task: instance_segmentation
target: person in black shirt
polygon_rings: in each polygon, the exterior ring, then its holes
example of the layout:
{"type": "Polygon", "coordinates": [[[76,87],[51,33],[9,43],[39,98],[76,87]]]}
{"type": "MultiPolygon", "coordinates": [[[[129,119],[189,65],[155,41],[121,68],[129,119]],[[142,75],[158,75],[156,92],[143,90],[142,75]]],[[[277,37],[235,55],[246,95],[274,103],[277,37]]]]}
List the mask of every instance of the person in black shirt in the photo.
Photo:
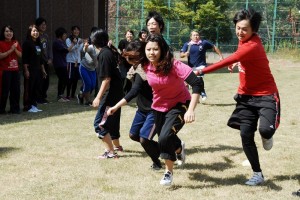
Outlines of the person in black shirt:
{"type": "Polygon", "coordinates": [[[118,109],[125,105],[135,97],[137,97],[136,101],[138,108],[131,126],[129,136],[134,141],[140,142],[146,153],[149,155],[153,162],[151,169],[158,170],[162,168],[159,158],[160,153],[159,149],[158,142],[152,140],[155,135],[154,115],[151,107],[153,95],[152,94],[152,89],[149,85],[147,81],[145,72],[140,65],[135,64],[139,61],[132,58],[129,59],[126,55],[131,55],[131,52],[136,51],[140,49],[145,49],[145,44],[137,40],[128,44],[123,53],[123,57],[127,58],[128,63],[133,64],[132,68],[129,71],[127,77],[129,80],[133,78],[133,84],[131,90],[127,93],[125,97],[112,107],[108,109],[107,114],[110,115],[114,114],[118,109]],[[133,75],[129,73],[133,71],[133,75]]]}
{"type": "Polygon", "coordinates": [[[98,79],[100,87],[99,91],[93,102],[93,107],[99,107],[94,121],[94,127],[99,139],[103,141],[106,149],[103,155],[99,156],[100,159],[113,158],[118,158],[118,154],[114,152],[114,145],[116,150],[120,150],[121,146],[119,142],[120,134],[120,120],[121,110],[119,109],[115,114],[111,116],[107,116],[107,112],[108,108],[114,105],[123,98],[123,91],[122,84],[121,75],[118,68],[118,58],[116,58],[117,51],[111,49],[115,47],[107,47],[109,39],[108,35],[105,31],[101,30],[97,30],[91,37],[93,43],[97,48],[100,47],[100,52],[98,58],[98,79]]]}

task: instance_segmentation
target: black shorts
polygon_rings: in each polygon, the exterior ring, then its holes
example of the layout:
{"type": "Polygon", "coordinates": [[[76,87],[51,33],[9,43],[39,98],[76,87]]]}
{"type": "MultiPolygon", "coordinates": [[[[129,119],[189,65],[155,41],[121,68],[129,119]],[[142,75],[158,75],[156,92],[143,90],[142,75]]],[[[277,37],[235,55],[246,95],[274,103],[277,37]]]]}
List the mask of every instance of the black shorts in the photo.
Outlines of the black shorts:
{"type": "Polygon", "coordinates": [[[259,126],[262,127],[271,128],[275,130],[278,128],[280,121],[280,99],[278,93],[275,93],[271,95],[261,96],[255,96],[235,94],[234,98],[237,103],[236,107],[228,121],[227,125],[232,128],[236,129],[240,129],[240,125],[248,126],[252,127],[252,130],[257,131],[258,119],[259,121],[259,126]]]}

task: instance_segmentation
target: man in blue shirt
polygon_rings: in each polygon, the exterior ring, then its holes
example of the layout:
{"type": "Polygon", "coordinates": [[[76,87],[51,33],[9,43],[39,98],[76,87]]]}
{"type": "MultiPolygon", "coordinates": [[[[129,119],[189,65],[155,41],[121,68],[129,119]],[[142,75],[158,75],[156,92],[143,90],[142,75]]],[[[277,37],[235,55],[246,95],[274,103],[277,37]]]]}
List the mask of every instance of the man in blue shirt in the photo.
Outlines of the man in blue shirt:
{"type": "MultiPolygon", "coordinates": [[[[220,50],[212,43],[206,40],[201,40],[199,31],[195,30],[192,30],[190,36],[190,41],[185,43],[182,48],[180,52],[180,57],[182,58],[187,57],[188,59],[188,65],[194,69],[194,70],[201,69],[207,66],[206,59],[206,52],[208,49],[212,49],[220,56],[220,60],[222,60],[223,56],[220,50]]],[[[201,92],[201,97],[203,103],[206,100],[207,96],[205,90],[201,92]]]]}

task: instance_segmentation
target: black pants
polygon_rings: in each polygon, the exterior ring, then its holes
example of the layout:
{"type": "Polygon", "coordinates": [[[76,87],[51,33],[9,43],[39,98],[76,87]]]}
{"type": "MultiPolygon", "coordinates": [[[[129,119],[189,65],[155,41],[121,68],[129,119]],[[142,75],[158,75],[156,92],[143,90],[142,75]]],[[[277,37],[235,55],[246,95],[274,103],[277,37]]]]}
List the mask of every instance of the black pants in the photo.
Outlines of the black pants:
{"type": "Polygon", "coordinates": [[[280,113],[280,101],[279,94],[275,92],[275,94],[263,96],[259,96],[241,95],[237,94],[234,98],[237,102],[236,107],[230,118],[228,122],[228,126],[240,130],[240,134],[241,136],[243,149],[251,165],[254,172],[261,172],[258,153],[256,145],[254,139],[254,134],[257,129],[259,119],[259,132],[261,136],[266,139],[270,139],[274,134],[279,125],[280,113]]]}
{"type": "Polygon", "coordinates": [[[164,112],[154,111],[155,119],[155,123],[158,135],[159,135],[158,140],[160,151],[161,152],[160,157],[163,159],[171,160],[176,162],[176,158],[175,151],[181,147],[181,141],[177,135],[177,134],[181,129],[185,123],[184,120],[184,115],[186,112],[189,105],[189,100],[186,104],[179,103],[174,107],[167,112],[164,112]]]}
{"type": "Polygon", "coordinates": [[[20,112],[20,76],[19,71],[3,71],[2,76],[2,83],[1,81],[2,92],[0,102],[0,113],[5,113],[5,110],[8,98],[9,97],[10,108],[10,112],[12,113],[16,113],[20,112]]]}
{"type": "Polygon", "coordinates": [[[37,101],[39,94],[41,94],[42,73],[43,72],[39,69],[30,69],[29,72],[30,75],[28,79],[27,80],[24,76],[24,87],[23,104],[24,108],[23,109],[24,111],[28,111],[31,107],[33,104],[33,106],[37,106],[37,101]]]}
{"type": "Polygon", "coordinates": [[[46,71],[47,75],[46,78],[43,78],[41,84],[41,93],[38,100],[41,101],[46,99],[47,97],[47,92],[49,88],[50,78],[49,79],[50,75],[50,71],[49,66],[46,62],[44,65],[45,73],[46,71]]]}
{"type": "Polygon", "coordinates": [[[67,85],[68,79],[67,68],[65,67],[56,67],[55,70],[56,74],[58,78],[57,94],[57,98],[59,98],[64,95],[64,92],[67,85]]]}

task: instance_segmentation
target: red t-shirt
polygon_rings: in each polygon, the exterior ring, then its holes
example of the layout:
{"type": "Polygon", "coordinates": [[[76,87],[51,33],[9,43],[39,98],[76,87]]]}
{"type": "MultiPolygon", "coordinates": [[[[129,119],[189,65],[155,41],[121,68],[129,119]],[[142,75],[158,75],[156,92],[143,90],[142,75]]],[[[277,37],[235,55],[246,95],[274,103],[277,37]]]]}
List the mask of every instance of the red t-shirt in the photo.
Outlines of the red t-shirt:
{"type": "MultiPolygon", "coordinates": [[[[3,71],[15,71],[19,70],[18,61],[18,57],[16,53],[14,52],[13,52],[6,57],[5,58],[0,60],[0,70],[3,71]]],[[[0,52],[3,53],[8,51],[12,48],[10,47],[17,41],[8,41],[10,42],[4,41],[0,41],[0,52]]],[[[17,50],[21,52],[22,51],[20,46],[18,42],[17,49],[17,50]]]]}
{"type": "Polygon", "coordinates": [[[244,42],[239,42],[237,51],[230,56],[219,62],[202,69],[202,73],[208,73],[224,67],[230,66],[232,63],[240,62],[239,67],[239,74],[240,84],[238,88],[238,94],[257,96],[269,95],[278,92],[278,90],[273,76],[270,69],[269,64],[264,48],[258,35],[254,34],[248,41],[244,42]]]}

